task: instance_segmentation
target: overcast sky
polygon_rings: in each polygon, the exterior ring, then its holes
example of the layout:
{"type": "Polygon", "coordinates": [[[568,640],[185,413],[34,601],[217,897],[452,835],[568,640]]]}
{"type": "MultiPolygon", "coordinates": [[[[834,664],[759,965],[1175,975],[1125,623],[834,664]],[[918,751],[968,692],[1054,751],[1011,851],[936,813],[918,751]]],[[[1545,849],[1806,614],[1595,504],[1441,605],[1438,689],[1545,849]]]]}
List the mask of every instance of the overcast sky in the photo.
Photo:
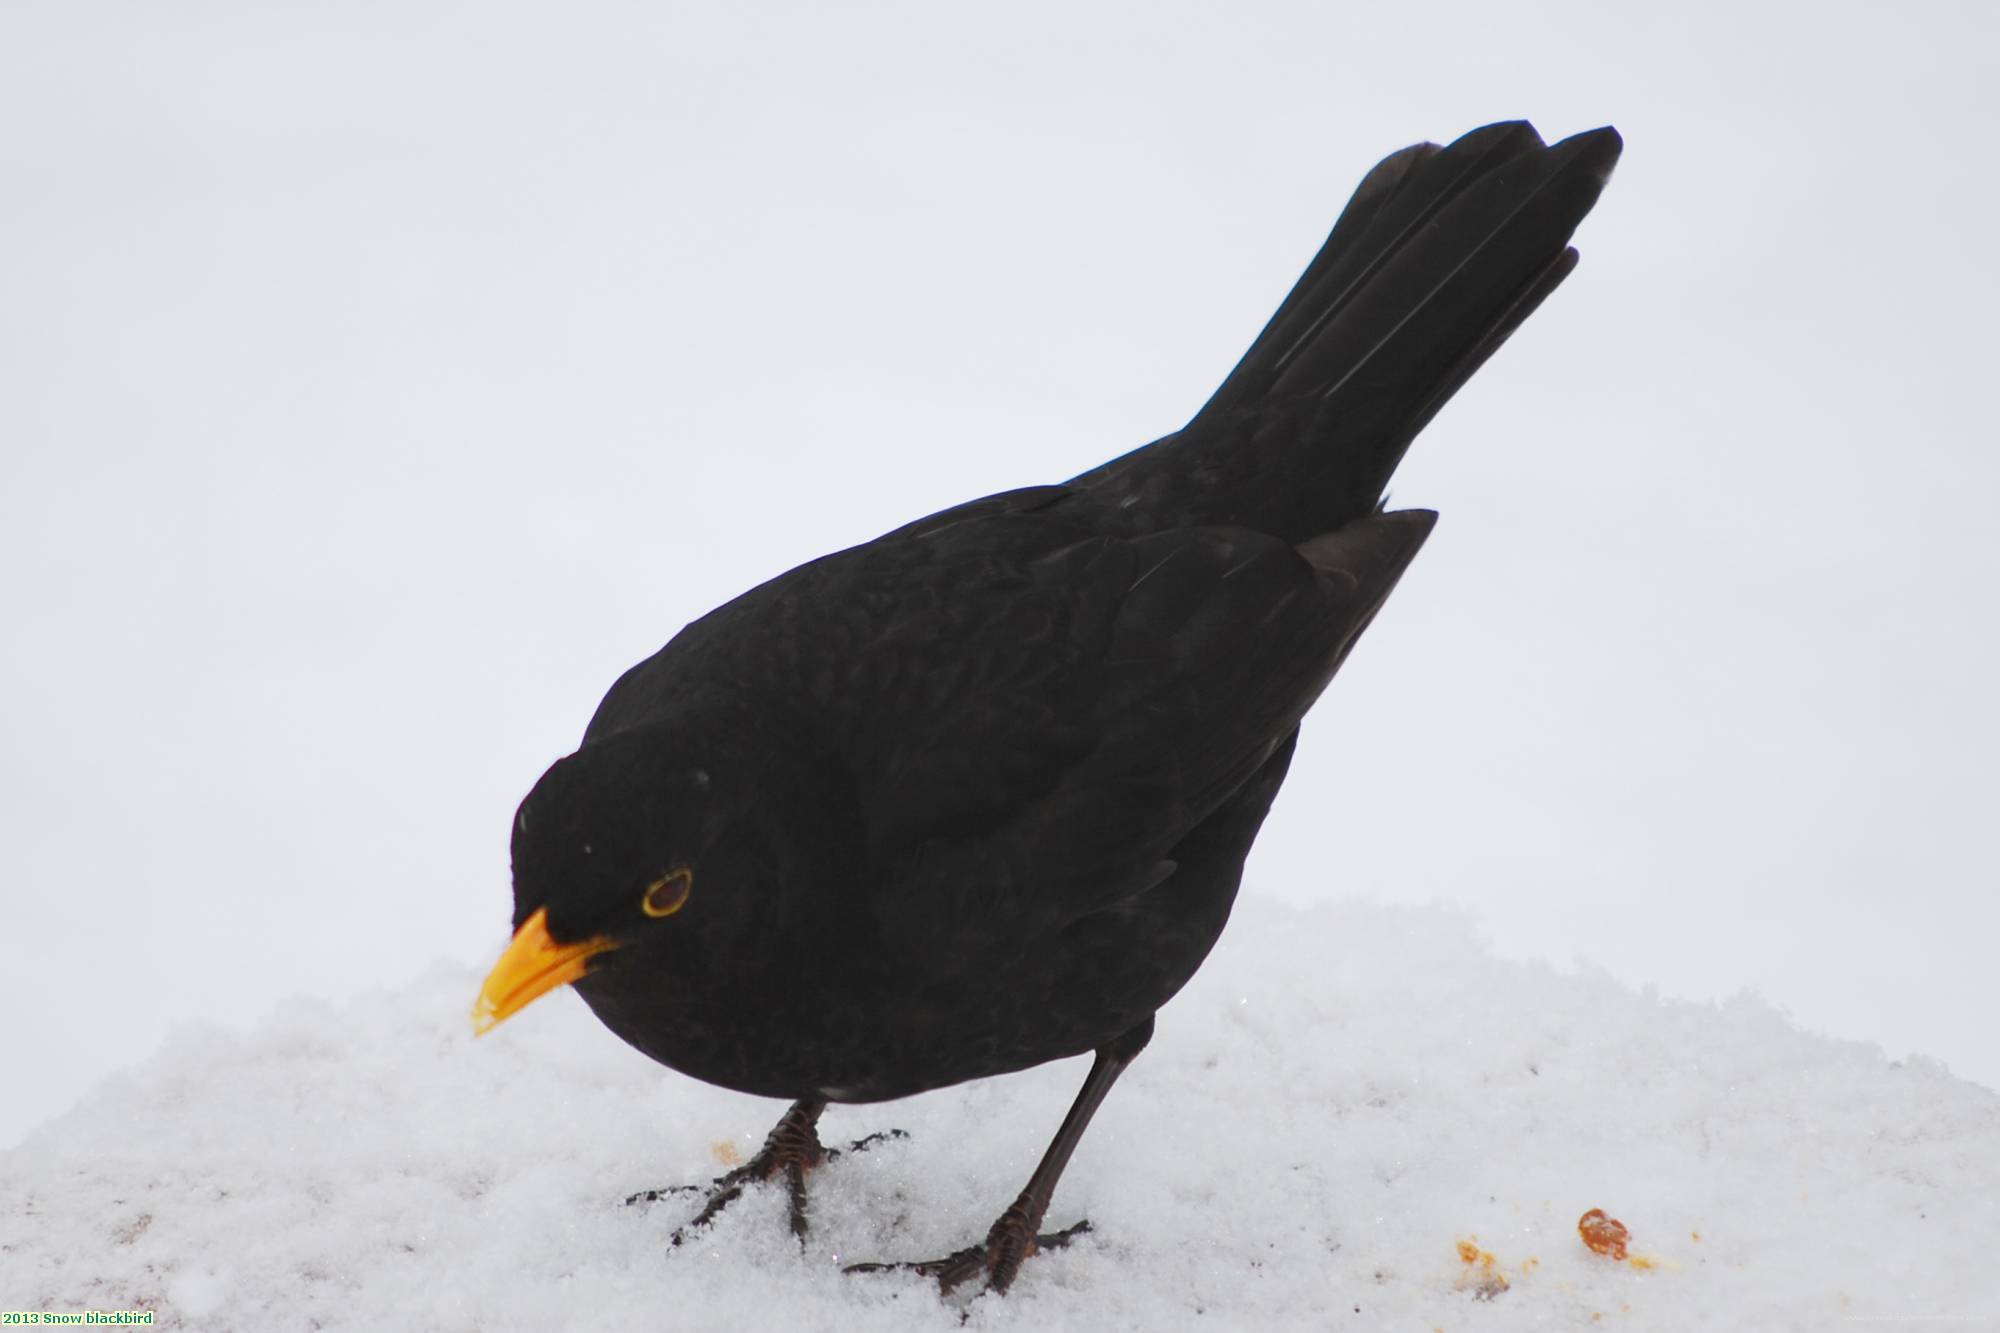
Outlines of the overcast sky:
{"type": "Polygon", "coordinates": [[[1393,494],[1444,513],[1437,533],[1317,712],[1249,873],[1250,893],[1463,902],[1509,955],[1575,960],[1697,999],[1756,988],[1811,1028],[1926,1054],[1999,1087],[1995,777],[2000,475],[1988,402],[1996,346],[2000,43],[1993,6],[1532,5],[501,6],[40,5],[0,17],[0,610],[4,610],[0,990],[1,1143],[189,1020],[247,1021],[291,993],[342,996],[498,950],[510,914],[506,841],[513,804],[578,734],[610,680],[707,607],[802,560],[978,493],[1063,478],[1177,426],[1203,401],[1289,287],[1365,168],[1399,145],[1525,116],[1552,137],[1614,122],[1629,142],[1619,174],[1579,236],[1583,267],[1417,443],[1393,494]]]}

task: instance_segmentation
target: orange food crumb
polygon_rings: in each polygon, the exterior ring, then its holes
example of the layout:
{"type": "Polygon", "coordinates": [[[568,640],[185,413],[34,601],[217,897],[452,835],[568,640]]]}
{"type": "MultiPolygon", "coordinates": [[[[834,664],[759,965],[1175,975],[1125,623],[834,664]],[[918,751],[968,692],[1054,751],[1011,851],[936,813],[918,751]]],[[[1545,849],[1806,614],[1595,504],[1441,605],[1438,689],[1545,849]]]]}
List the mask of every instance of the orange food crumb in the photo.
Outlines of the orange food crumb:
{"type": "Polygon", "coordinates": [[[1480,1248],[1472,1239],[1458,1241],[1456,1245],[1459,1256],[1468,1269],[1459,1279],[1459,1286],[1471,1288],[1478,1299],[1490,1300],[1509,1289],[1510,1284],[1500,1269],[1496,1256],[1480,1248]]]}
{"type": "Polygon", "coordinates": [[[711,1153],[718,1162],[726,1166],[733,1167],[741,1163],[741,1153],[734,1141],[726,1139],[717,1141],[711,1144],[711,1153]]]}
{"type": "Polygon", "coordinates": [[[1625,1260],[1628,1256],[1627,1247],[1629,1232],[1621,1222],[1608,1216],[1602,1209],[1592,1209],[1581,1217],[1577,1225],[1584,1244],[1593,1251],[1618,1260],[1625,1260]]]}

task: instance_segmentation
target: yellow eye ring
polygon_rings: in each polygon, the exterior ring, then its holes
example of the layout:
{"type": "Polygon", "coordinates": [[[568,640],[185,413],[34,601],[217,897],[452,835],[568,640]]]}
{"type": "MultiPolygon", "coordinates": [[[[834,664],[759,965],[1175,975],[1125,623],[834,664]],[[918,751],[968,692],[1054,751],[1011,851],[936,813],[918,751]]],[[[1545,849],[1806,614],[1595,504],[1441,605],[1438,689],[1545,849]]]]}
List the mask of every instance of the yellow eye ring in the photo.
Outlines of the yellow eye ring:
{"type": "Polygon", "coordinates": [[[647,916],[657,918],[667,917],[679,911],[686,903],[691,891],[693,876],[691,869],[682,867],[654,881],[648,886],[642,899],[642,909],[647,916]]]}

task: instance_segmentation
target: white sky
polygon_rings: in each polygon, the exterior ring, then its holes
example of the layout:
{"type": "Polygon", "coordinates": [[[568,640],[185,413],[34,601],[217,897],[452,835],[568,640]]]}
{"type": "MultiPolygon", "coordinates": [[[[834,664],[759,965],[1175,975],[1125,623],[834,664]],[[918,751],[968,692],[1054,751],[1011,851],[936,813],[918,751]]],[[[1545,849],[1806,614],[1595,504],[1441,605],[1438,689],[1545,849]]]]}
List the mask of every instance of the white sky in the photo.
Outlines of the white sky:
{"type": "Polygon", "coordinates": [[[343,995],[497,949],[507,921],[506,836],[513,805],[621,671],[707,607],[796,562],[976,493],[1064,477],[1178,425],[1211,391],[1285,292],[1367,165],[1402,144],[1525,115],[1554,137],[1610,121],[1628,137],[1626,162],[1582,234],[1583,268],[1418,442],[1394,496],[1444,511],[1434,539],[1317,714],[1250,873],[1253,893],[1467,903],[1512,955],[1579,959],[1692,998],[1757,988],[1812,1028],[1926,1053],[1999,1086],[1994,697],[2000,479],[1986,386],[1997,340],[2000,23],[1992,6],[1686,5],[1644,17],[1604,4],[1007,8],[465,5],[47,5],[0,16],[0,488],[0,798],[2,1143],[190,1019],[250,1020],[290,993],[343,995]]]}

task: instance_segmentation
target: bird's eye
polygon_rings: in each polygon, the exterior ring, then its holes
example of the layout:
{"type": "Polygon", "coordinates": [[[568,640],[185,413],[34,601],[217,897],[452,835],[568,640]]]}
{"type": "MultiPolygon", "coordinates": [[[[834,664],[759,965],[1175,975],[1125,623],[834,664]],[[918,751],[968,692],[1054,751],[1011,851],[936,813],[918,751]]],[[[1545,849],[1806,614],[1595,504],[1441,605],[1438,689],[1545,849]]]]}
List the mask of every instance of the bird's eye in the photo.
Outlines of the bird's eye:
{"type": "Polygon", "coordinates": [[[650,883],[642,899],[642,910],[650,917],[660,918],[672,915],[684,906],[691,891],[693,875],[691,869],[682,867],[650,883]]]}

